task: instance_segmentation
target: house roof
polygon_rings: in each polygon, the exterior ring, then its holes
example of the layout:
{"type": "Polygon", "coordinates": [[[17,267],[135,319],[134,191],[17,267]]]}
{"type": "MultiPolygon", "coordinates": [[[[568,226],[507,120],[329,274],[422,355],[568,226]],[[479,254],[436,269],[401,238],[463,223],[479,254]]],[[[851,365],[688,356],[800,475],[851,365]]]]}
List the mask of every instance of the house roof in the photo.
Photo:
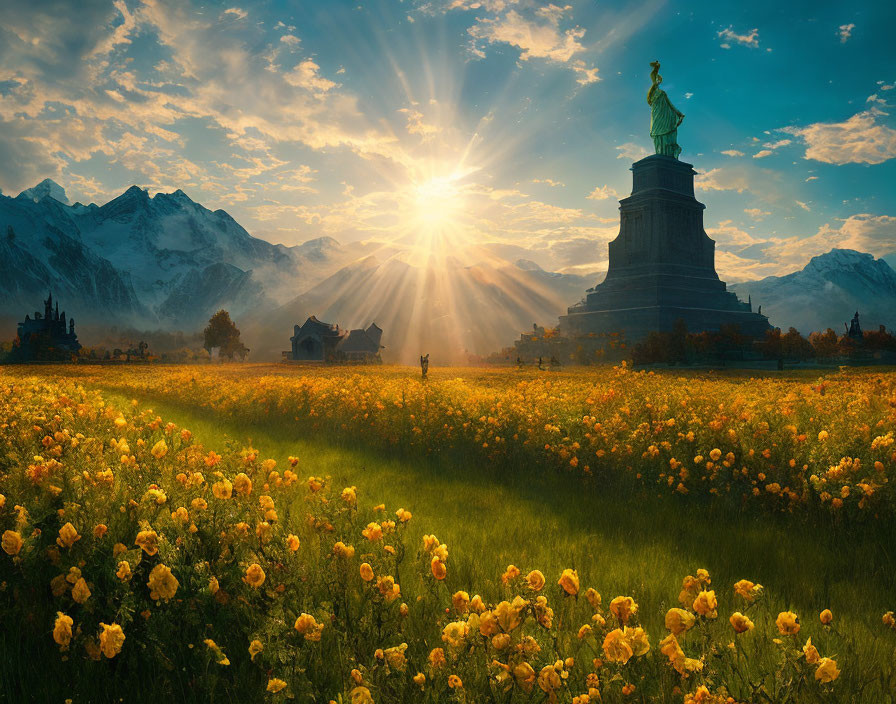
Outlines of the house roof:
{"type": "Polygon", "coordinates": [[[338,343],[337,350],[347,353],[350,352],[368,352],[374,354],[378,353],[380,348],[379,342],[372,339],[364,329],[352,329],[348,335],[338,343]]]}

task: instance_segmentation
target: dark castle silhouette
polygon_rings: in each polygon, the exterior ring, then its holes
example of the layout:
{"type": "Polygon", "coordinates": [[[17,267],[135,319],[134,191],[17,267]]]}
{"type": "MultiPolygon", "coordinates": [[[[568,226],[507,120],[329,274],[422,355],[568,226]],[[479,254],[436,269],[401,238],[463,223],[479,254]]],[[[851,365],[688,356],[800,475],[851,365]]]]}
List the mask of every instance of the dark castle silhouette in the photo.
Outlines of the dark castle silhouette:
{"type": "Polygon", "coordinates": [[[75,322],[72,317],[67,324],[65,312],[60,313],[57,300],[54,310],[51,292],[44,302],[45,306],[43,315],[38,311],[34,313],[34,319],[27,315],[24,320],[18,324],[18,332],[15,357],[25,361],[38,360],[68,359],[81,349],[75,331],[75,322]]]}

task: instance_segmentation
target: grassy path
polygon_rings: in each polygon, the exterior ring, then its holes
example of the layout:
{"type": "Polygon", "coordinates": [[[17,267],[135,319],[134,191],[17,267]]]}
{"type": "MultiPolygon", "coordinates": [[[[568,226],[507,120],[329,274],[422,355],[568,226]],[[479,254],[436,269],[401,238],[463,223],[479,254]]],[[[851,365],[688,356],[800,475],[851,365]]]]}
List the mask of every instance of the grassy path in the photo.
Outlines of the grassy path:
{"type": "MultiPolygon", "coordinates": [[[[433,532],[450,547],[448,588],[467,589],[474,585],[486,595],[500,591],[500,575],[510,562],[524,569],[541,568],[549,578],[568,566],[578,569],[583,586],[593,586],[607,597],[628,593],[646,604],[674,605],[682,577],[702,567],[709,570],[717,587],[722,613],[731,602],[731,583],[743,577],[766,585],[775,609],[793,608],[808,623],[817,624],[817,611],[828,606],[837,616],[839,626],[860,638],[878,634],[880,613],[894,607],[894,529],[877,524],[864,531],[820,530],[794,517],[745,517],[693,502],[600,495],[598,487],[585,490],[571,477],[536,476],[530,471],[508,474],[505,468],[486,467],[435,458],[406,458],[333,443],[324,437],[311,441],[296,436],[294,422],[271,421],[261,426],[234,423],[208,412],[155,398],[138,397],[141,406],[151,408],[164,418],[190,429],[199,441],[213,448],[231,441],[242,447],[250,442],[265,457],[272,457],[282,465],[290,454],[300,458],[300,475],[330,475],[337,484],[357,485],[362,502],[385,503],[390,512],[401,506],[414,512],[412,537],[433,532]]],[[[113,391],[103,392],[111,403],[125,404],[131,399],[113,391]]],[[[661,623],[651,623],[645,609],[647,624],[659,630],[661,623]]]]}

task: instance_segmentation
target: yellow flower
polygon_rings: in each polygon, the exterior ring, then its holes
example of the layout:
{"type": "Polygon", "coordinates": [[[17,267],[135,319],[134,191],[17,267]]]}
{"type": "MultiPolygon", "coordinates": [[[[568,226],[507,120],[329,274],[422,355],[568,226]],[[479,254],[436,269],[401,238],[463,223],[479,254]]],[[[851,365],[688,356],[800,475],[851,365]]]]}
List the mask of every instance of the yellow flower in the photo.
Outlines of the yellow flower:
{"type": "Polygon", "coordinates": [[[511,581],[515,579],[519,576],[521,572],[516,566],[511,564],[506,569],[502,576],[502,581],[504,585],[508,585],[511,581]]]}
{"type": "Polygon", "coordinates": [[[373,698],[368,688],[361,686],[357,686],[351,690],[350,694],[351,700],[351,704],[374,704],[373,698]]]}
{"type": "Polygon", "coordinates": [[[388,648],[384,650],[384,658],[389,667],[393,670],[400,671],[404,671],[407,665],[407,661],[404,653],[408,647],[407,643],[402,643],[400,645],[388,648]]]}
{"type": "Polygon", "coordinates": [[[515,681],[527,694],[532,691],[536,678],[535,672],[530,663],[523,661],[514,666],[512,673],[515,681]]]}
{"type": "Polygon", "coordinates": [[[401,523],[406,523],[412,519],[412,513],[400,507],[396,512],[395,516],[396,515],[401,523]]]}
{"type": "Polygon", "coordinates": [[[303,612],[297,619],[294,625],[294,629],[300,634],[304,635],[305,639],[309,641],[319,641],[324,627],[324,623],[318,623],[312,615],[303,612]]]}
{"type": "Polygon", "coordinates": [[[105,536],[109,528],[104,524],[100,523],[95,526],[93,532],[94,537],[99,539],[105,536]]]}
{"type": "Polygon", "coordinates": [[[375,522],[370,522],[366,528],[362,530],[362,536],[371,541],[375,541],[380,540],[383,536],[383,532],[381,526],[375,522]]]}
{"type": "Polygon", "coordinates": [[[693,614],[681,608],[670,608],[665,617],[665,625],[666,629],[676,636],[689,630],[695,624],[695,618],[693,614]]]}
{"type": "Polygon", "coordinates": [[[457,591],[452,597],[452,603],[455,609],[459,613],[465,613],[468,609],[470,599],[468,593],[464,591],[457,591]]]}
{"type": "Polygon", "coordinates": [[[620,596],[613,599],[609,606],[611,612],[622,624],[626,624],[632,615],[637,613],[638,607],[637,603],[630,597],[624,596],[620,596]]]}
{"type": "Polygon", "coordinates": [[[222,477],[221,479],[212,486],[212,492],[215,497],[222,500],[226,500],[232,498],[233,484],[227,479],[222,477]]]}
{"type": "Polygon", "coordinates": [[[250,643],[248,650],[250,656],[250,660],[254,661],[255,657],[263,651],[263,645],[261,641],[257,639],[253,639],[250,643]]]}
{"type": "Polygon", "coordinates": [[[59,546],[69,548],[81,538],[74,526],[70,522],[66,522],[59,530],[59,536],[56,541],[59,546]]]}
{"type": "Polygon", "coordinates": [[[130,565],[127,561],[120,561],[118,564],[118,568],[116,572],[116,576],[122,581],[126,581],[131,579],[132,573],[130,565]]]}
{"type": "Polygon", "coordinates": [[[289,534],[287,538],[287,545],[290,551],[295,552],[299,549],[300,545],[299,537],[293,534],[289,534]]]}
{"type": "Polygon", "coordinates": [[[798,621],[797,615],[791,612],[780,612],[776,620],[776,625],[781,633],[785,635],[794,635],[798,633],[801,627],[798,621]]]}
{"type": "Polygon", "coordinates": [[[433,649],[428,656],[428,660],[432,669],[437,670],[446,665],[447,662],[444,651],[441,647],[433,649]]]}
{"type": "Polygon", "coordinates": [[[136,545],[140,546],[147,555],[152,556],[156,555],[158,552],[158,547],[159,535],[153,530],[145,530],[138,532],[135,542],[136,545]]]}
{"type": "Polygon", "coordinates": [[[54,624],[53,637],[54,641],[59,645],[61,650],[67,650],[72,638],[72,633],[73,619],[61,612],[57,612],[57,617],[54,624]]]}
{"type": "Polygon", "coordinates": [[[599,610],[602,602],[601,596],[594,588],[590,588],[586,590],[584,595],[586,599],[591,606],[594,611],[599,610]]]}
{"type": "Polygon", "coordinates": [[[443,629],[442,640],[450,646],[457,648],[462,646],[466,637],[468,627],[465,621],[449,622],[443,629]]]}
{"type": "Polygon", "coordinates": [[[627,663],[634,653],[633,649],[622,629],[617,628],[606,635],[602,646],[604,653],[608,660],[624,664],[627,663]]]}
{"type": "Polygon", "coordinates": [[[252,480],[244,473],[239,473],[234,477],[233,488],[237,493],[244,496],[248,496],[252,491],[252,480]]]}
{"type": "Polygon", "coordinates": [[[0,540],[0,545],[5,552],[9,555],[14,556],[18,554],[24,544],[22,537],[17,531],[7,530],[2,534],[2,540],[0,540]]]}
{"type": "Polygon", "coordinates": [[[752,602],[761,592],[763,588],[761,584],[755,584],[747,579],[743,579],[734,584],[734,592],[749,602],[752,602]]]}
{"type": "Polygon", "coordinates": [[[810,637],[802,649],[808,664],[817,664],[820,660],[820,656],[818,650],[812,643],[810,637]]]}
{"type": "Polygon", "coordinates": [[[151,448],[151,454],[157,459],[161,459],[168,453],[168,448],[164,440],[160,440],[151,448]]]}
{"type": "Polygon", "coordinates": [[[820,621],[823,625],[829,625],[833,620],[833,616],[832,612],[828,609],[824,609],[819,615],[820,621]]]}
{"type": "Polygon", "coordinates": [[[357,501],[357,489],[354,485],[350,487],[347,487],[342,490],[341,495],[342,500],[347,504],[351,506],[356,505],[357,501]]]}
{"type": "Polygon", "coordinates": [[[266,576],[264,571],[260,565],[255,562],[247,567],[243,581],[247,584],[257,589],[264,583],[266,576]]]}
{"type": "Polygon", "coordinates": [[[434,578],[440,581],[446,579],[447,571],[445,564],[437,557],[433,557],[431,563],[431,571],[434,578]]]}
{"type": "Polygon", "coordinates": [[[641,656],[647,653],[650,648],[648,634],[640,627],[633,627],[635,628],[623,627],[623,634],[632,650],[635,656],[641,656]]]}
{"type": "Polygon", "coordinates": [[[362,579],[366,582],[371,582],[374,578],[374,572],[370,564],[365,562],[360,565],[360,575],[362,579]]]}
{"type": "Polygon", "coordinates": [[[734,612],[728,620],[737,634],[743,633],[753,629],[754,625],[752,621],[746,616],[740,612],[734,612]]]}
{"type": "Polygon", "coordinates": [[[545,586],[545,578],[542,572],[538,570],[533,570],[526,575],[527,586],[534,591],[539,591],[545,586]]]}
{"type": "Polygon", "coordinates": [[[422,672],[418,672],[412,679],[414,683],[422,688],[426,681],[426,677],[422,672]]]}
{"type": "Polygon", "coordinates": [[[115,657],[121,650],[126,637],[120,625],[116,624],[107,624],[100,622],[102,630],[99,635],[100,647],[104,656],[110,659],[115,657]]]}
{"type": "Polygon", "coordinates": [[[72,598],[78,603],[83,605],[91,595],[91,591],[88,587],[86,582],[83,578],[79,578],[75,583],[72,589],[72,598]]]}
{"type": "Polygon", "coordinates": [[[163,564],[159,564],[154,567],[150,573],[147,585],[150,590],[150,598],[157,601],[161,599],[167,602],[169,599],[173,598],[179,586],[179,582],[168,567],[163,564]]]}
{"type": "Polygon", "coordinates": [[[815,674],[815,679],[823,683],[827,683],[832,682],[838,678],[840,674],[840,671],[837,667],[837,662],[830,658],[824,657],[819,662],[815,674]]]}
{"type": "Polygon", "coordinates": [[[448,679],[448,686],[453,689],[463,689],[463,683],[460,677],[454,674],[451,674],[448,679]]]}
{"type": "Polygon", "coordinates": [[[338,557],[342,557],[347,559],[353,557],[355,553],[354,547],[350,545],[346,545],[341,541],[339,541],[334,544],[333,553],[338,557]]]}
{"type": "Polygon", "coordinates": [[[557,583],[564,589],[567,594],[573,596],[577,595],[580,587],[579,578],[575,570],[569,568],[564,569],[557,583]]]}
{"type": "Polygon", "coordinates": [[[700,615],[709,618],[715,618],[717,615],[717,601],[714,590],[702,590],[697,596],[693,604],[693,610],[700,615]]]}
{"type": "Polygon", "coordinates": [[[283,690],[287,686],[286,682],[280,679],[276,678],[271,678],[268,682],[266,689],[266,691],[276,694],[283,690]]]}
{"type": "Polygon", "coordinates": [[[893,611],[887,611],[882,617],[882,623],[886,626],[890,628],[896,629],[896,618],[893,611]]]}

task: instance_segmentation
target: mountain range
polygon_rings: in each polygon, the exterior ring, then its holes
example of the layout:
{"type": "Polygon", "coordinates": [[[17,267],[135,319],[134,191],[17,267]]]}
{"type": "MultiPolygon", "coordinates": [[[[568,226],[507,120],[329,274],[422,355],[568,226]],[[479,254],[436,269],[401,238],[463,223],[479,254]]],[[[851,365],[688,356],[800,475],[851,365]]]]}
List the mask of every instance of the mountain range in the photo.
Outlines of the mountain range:
{"type": "Polygon", "coordinates": [[[771,276],[760,280],[729,285],[743,299],[751,298],[755,309],[759,305],[772,324],[785,330],[794,327],[805,334],[830,327],[839,333],[844,332],[843,325],[848,323],[856,312],[860,312],[860,321],[866,330],[877,330],[881,324],[890,329],[896,328],[896,271],[883,259],[876,259],[873,255],[845,249],[834,249],[829,252],[812,258],[803,269],[784,276],[771,276]]]}
{"type": "MultiPolygon", "coordinates": [[[[288,347],[292,328],[310,315],[351,329],[375,322],[384,329],[385,359],[412,362],[420,352],[436,351],[441,362],[464,362],[469,354],[486,354],[507,346],[534,323],[550,326],[598,277],[546,272],[531,260],[504,261],[491,256],[471,264],[449,259],[435,268],[416,264],[401,250],[375,243],[342,244],[330,237],[317,238],[295,246],[277,245],[251,235],[224,210],[210,211],[180,190],[152,195],[135,185],[103,205],[70,204],[62,187],[48,179],[14,197],[0,195],[0,324],[6,330],[27,313],[37,310],[49,290],[78,321],[80,330],[105,330],[114,326],[138,330],[199,331],[214,311],[225,307],[237,321],[255,359],[275,359],[288,347]]],[[[859,309],[866,326],[896,326],[896,272],[883,260],[855,251],[838,249],[814,258],[800,272],[730,286],[743,300],[750,296],[776,326],[809,331],[839,326],[859,309]]]]}

